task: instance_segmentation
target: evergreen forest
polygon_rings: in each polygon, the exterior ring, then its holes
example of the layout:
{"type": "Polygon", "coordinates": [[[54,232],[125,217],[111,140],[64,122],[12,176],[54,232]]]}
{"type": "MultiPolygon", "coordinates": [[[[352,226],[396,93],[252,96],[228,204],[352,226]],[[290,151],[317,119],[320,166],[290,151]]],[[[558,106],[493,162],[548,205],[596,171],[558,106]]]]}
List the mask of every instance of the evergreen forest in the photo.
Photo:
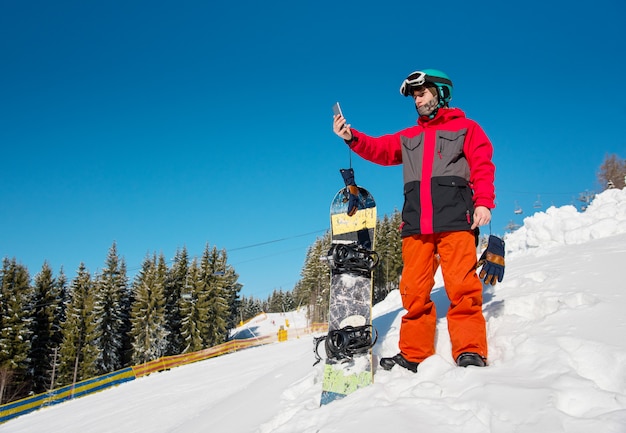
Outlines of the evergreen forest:
{"type": "MultiPolygon", "coordinates": [[[[0,405],[5,403],[162,357],[196,351],[226,342],[230,329],[262,312],[285,312],[300,307],[307,307],[310,322],[325,322],[328,308],[330,273],[328,266],[320,258],[326,255],[330,246],[330,232],[314,241],[307,251],[300,279],[291,291],[276,289],[265,299],[241,296],[236,270],[228,263],[227,252],[207,245],[201,257],[190,257],[185,247],[180,249],[169,263],[162,254],[147,256],[132,281],[128,277],[126,264],[114,242],[109,250],[102,271],[92,275],[82,262],[74,278],[69,281],[62,268],[56,276],[46,261],[34,278],[16,258],[4,258],[0,270],[0,405]]],[[[389,291],[397,287],[401,270],[400,212],[377,221],[376,243],[380,261],[374,272],[374,297],[376,302],[384,298],[389,291]]]]}

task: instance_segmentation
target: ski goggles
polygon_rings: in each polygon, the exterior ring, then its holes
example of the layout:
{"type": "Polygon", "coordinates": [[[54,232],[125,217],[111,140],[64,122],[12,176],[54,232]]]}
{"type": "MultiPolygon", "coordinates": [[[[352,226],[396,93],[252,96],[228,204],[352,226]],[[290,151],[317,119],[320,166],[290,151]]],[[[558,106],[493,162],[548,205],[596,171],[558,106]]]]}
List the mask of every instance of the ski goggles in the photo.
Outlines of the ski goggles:
{"type": "Polygon", "coordinates": [[[400,88],[400,92],[404,97],[409,96],[413,89],[413,88],[425,85],[427,82],[432,83],[439,83],[451,85],[451,81],[446,79],[442,77],[436,77],[430,76],[425,73],[421,71],[415,71],[410,74],[403,82],[400,88]]]}
{"type": "Polygon", "coordinates": [[[403,96],[408,97],[413,87],[423,86],[426,82],[427,75],[423,72],[419,71],[415,71],[410,74],[403,82],[400,88],[400,92],[403,96]]]}

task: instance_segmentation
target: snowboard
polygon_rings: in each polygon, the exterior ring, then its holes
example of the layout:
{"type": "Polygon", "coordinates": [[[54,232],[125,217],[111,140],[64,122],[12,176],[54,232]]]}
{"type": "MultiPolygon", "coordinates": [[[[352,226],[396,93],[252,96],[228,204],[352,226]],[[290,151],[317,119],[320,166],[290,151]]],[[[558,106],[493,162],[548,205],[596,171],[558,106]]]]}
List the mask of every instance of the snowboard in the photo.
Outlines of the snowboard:
{"type": "Polygon", "coordinates": [[[373,251],[376,223],[376,204],[372,195],[364,188],[358,186],[358,210],[352,216],[348,215],[348,193],[346,188],[341,189],[335,196],[330,206],[331,248],[325,260],[331,269],[329,312],[328,320],[329,330],[325,340],[326,356],[322,386],[321,405],[328,404],[372,383],[373,379],[373,366],[371,348],[373,344],[375,332],[372,327],[372,270],[379,260],[373,251]]]}

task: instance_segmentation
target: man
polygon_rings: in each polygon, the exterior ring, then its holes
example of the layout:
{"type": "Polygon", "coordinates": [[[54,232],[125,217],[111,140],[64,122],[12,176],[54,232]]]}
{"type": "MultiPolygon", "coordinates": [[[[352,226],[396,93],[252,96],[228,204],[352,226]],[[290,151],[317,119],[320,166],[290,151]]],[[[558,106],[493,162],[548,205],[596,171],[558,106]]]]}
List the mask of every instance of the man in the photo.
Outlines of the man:
{"type": "Polygon", "coordinates": [[[403,305],[407,312],[402,318],[399,345],[400,352],[396,356],[380,359],[380,365],[385,369],[390,369],[396,364],[415,372],[422,361],[435,353],[436,310],[430,296],[434,283],[433,271],[439,260],[450,305],[447,316],[453,358],[459,366],[485,366],[487,358],[486,326],[482,310],[482,284],[475,271],[477,262],[474,229],[491,221],[491,209],[495,208],[493,149],[489,139],[477,123],[467,118],[460,109],[448,107],[452,96],[452,80],[444,73],[433,68],[411,73],[403,82],[400,89],[401,95],[413,97],[418,114],[417,124],[395,133],[374,138],[352,128],[341,115],[334,115],[333,130],[359,155],[369,161],[383,165],[403,164],[405,199],[402,212],[402,251],[404,264],[400,286],[403,305]]]}

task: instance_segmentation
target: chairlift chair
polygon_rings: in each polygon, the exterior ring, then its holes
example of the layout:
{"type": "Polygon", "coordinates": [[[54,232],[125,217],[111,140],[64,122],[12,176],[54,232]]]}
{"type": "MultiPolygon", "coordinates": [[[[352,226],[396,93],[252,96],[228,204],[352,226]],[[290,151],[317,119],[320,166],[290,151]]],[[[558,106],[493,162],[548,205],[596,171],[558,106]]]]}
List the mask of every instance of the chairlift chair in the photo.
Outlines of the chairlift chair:
{"type": "Polygon", "coordinates": [[[510,232],[513,232],[521,227],[520,225],[511,220],[507,225],[504,229],[510,232]]]}

